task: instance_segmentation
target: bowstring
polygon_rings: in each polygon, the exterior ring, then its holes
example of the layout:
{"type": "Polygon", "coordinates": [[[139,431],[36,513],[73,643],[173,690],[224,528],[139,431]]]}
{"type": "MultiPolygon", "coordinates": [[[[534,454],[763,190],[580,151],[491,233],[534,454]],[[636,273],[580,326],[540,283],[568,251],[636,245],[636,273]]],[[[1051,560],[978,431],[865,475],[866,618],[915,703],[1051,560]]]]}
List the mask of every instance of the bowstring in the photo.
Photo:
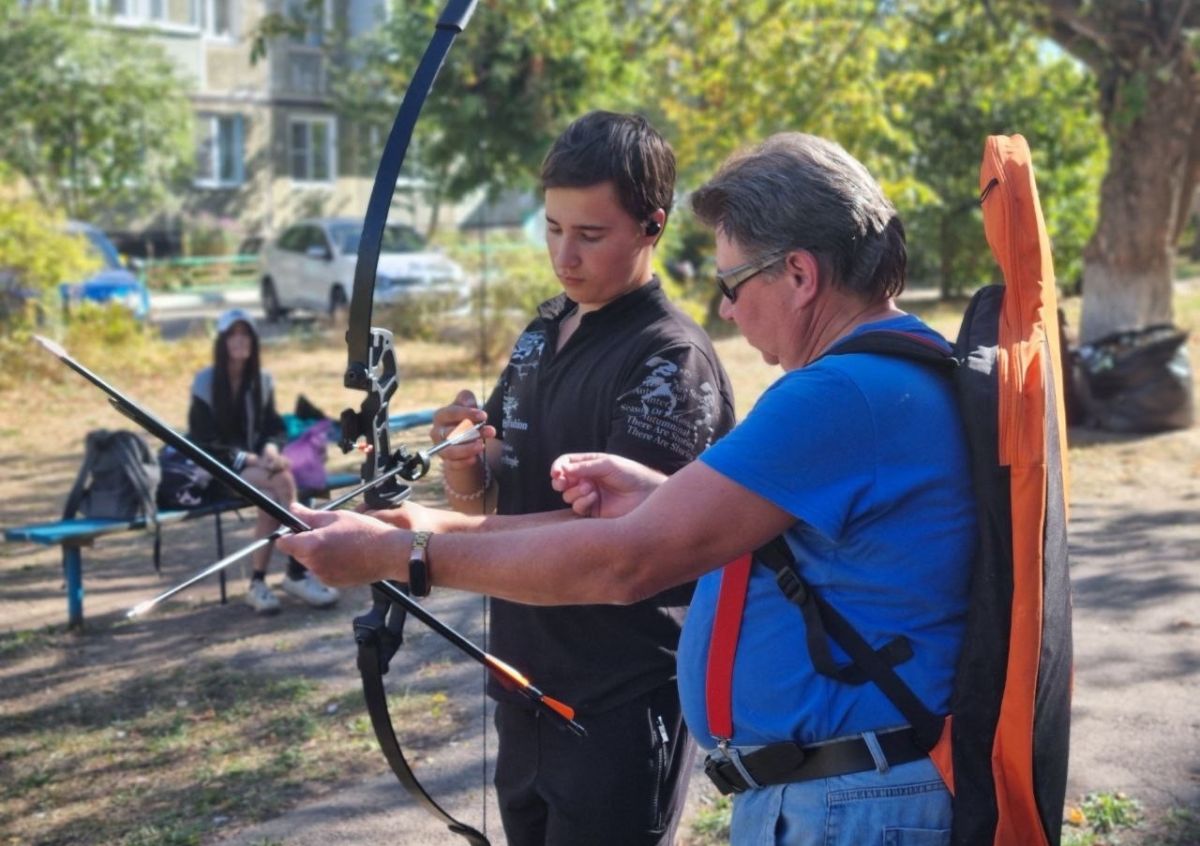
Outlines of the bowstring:
{"type": "MultiPolygon", "coordinates": [[[[488,355],[487,299],[489,270],[487,233],[489,200],[485,194],[481,224],[478,229],[480,264],[480,275],[477,305],[479,320],[479,397],[486,402],[486,395],[488,355]]],[[[488,674],[485,670],[481,675],[482,746],[481,755],[481,807],[483,823],[483,832],[487,832],[488,782],[488,702],[487,692],[488,674]]],[[[489,616],[490,604],[487,594],[480,594],[480,612],[482,627],[482,648],[490,653],[489,634],[489,616]]],[[[486,513],[488,494],[485,486],[482,498],[482,509],[486,513]]],[[[485,483],[487,479],[486,466],[488,459],[486,442],[483,457],[485,464],[485,483]]]]}

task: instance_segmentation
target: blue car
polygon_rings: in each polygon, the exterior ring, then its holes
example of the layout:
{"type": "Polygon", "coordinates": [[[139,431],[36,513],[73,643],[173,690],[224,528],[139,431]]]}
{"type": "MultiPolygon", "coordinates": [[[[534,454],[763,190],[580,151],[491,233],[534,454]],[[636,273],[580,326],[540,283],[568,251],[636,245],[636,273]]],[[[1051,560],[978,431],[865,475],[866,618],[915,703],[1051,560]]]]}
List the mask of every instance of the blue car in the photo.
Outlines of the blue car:
{"type": "Polygon", "coordinates": [[[129,309],[138,320],[147,320],[150,311],[149,290],[130,270],[123,266],[116,248],[102,231],[86,223],[70,222],[67,227],[67,232],[86,237],[93,255],[101,261],[101,269],[85,280],[75,283],[62,283],[59,288],[64,308],[69,309],[72,303],[87,301],[102,303],[117,303],[129,309]]]}

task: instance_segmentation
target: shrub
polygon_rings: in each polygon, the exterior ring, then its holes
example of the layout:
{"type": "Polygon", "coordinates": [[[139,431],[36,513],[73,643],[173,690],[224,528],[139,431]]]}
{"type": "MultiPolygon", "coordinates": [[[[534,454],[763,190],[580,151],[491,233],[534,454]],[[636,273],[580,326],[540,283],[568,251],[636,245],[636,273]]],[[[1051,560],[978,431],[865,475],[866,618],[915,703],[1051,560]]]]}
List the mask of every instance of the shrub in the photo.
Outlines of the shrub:
{"type": "MultiPolygon", "coordinates": [[[[32,200],[0,197],[0,274],[8,278],[14,287],[49,296],[60,282],[84,277],[96,268],[98,261],[90,252],[85,239],[66,233],[65,218],[32,200]]],[[[0,301],[0,328],[9,333],[18,325],[28,325],[34,320],[30,309],[21,308],[13,297],[7,308],[0,301]]]]}

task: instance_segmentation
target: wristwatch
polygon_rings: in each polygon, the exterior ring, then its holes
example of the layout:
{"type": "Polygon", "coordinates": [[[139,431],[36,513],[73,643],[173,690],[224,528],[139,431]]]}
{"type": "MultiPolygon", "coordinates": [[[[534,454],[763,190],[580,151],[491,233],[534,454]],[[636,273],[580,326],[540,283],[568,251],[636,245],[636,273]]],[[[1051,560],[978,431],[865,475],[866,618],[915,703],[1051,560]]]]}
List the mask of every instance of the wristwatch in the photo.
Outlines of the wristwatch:
{"type": "Polygon", "coordinates": [[[427,558],[427,548],[433,533],[428,531],[418,531],[413,534],[412,545],[409,562],[409,574],[408,581],[410,593],[417,597],[425,597],[429,595],[431,588],[431,583],[427,558]]]}

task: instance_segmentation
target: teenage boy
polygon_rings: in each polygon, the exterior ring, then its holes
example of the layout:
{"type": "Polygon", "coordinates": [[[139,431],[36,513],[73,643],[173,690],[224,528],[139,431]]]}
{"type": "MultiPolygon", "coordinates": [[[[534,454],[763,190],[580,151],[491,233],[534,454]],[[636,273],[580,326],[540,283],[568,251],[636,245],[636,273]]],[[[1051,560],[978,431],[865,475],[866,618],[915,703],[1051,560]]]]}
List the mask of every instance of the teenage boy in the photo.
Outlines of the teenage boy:
{"type": "MultiPolygon", "coordinates": [[[[573,122],[553,144],[542,165],[548,254],[564,293],[542,304],[515,344],[509,361],[482,411],[468,390],[436,413],[431,437],[438,443],[463,419],[489,421],[488,439],[442,452],[447,499],[456,510],[470,514],[493,509],[500,514],[529,514],[564,508],[550,481],[550,464],[561,453],[601,451],[629,457],[669,475],[687,464],[734,425],[731,385],[704,331],[668,301],[652,269],[653,255],[672,208],[675,159],[669,144],[640,116],[594,111],[573,122]]],[[[681,715],[675,680],[675,653],[691,584],[625,607],[603,605],[539,608],[498,600],[492,604],[491,650],[576,707],[590,734],[582,740],[546,723],[523,699],[492,683],[499,743],[495,782],[505,831],[511,846],[671,845],[695,753],[681,715]]]]}

